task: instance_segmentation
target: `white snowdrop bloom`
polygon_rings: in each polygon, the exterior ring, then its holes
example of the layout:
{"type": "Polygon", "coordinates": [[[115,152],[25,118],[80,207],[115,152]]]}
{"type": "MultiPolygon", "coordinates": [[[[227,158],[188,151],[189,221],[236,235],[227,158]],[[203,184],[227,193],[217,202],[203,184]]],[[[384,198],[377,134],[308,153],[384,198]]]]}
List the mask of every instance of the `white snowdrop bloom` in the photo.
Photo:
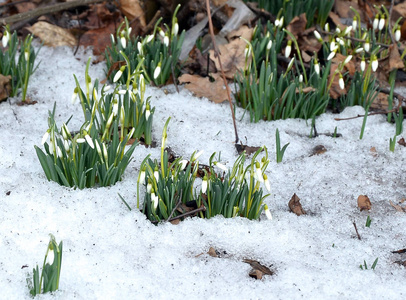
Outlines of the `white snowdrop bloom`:
{"type": "Polygon", "coordinates": [[[160,74],[161,70],[161,64],[159,63],[154,72],[154,79],[157,79],[160,74]]]}
{"type": "Polygon", "coordinates": [[[139,182],[144,183],[145,181],[145,175],[146,177],[145,172],[146,171],[141,171],[139,179],[139,182]]]}
{"type": "Polygon", "coordinates": [[[141,92],[145,92],[145,80],[143,74],[140,74],[139,79],[139,83],[141,92]]]}
{"type": "Polygon", "coordinates": [[[101,155],[102,157],[102,151],[100,146],[98,140],[95,140],[96,149],[100,157],[101,155]]]}
{"type": "Polygon", "coordinates": [[[58,145],[56,149],[57,157],[62,158],[63,155],[61,150],[59,146],[58,145]]]}
{"type": "Polygon", "coordinates": [[[385,18],[383,14],[382,14],[379,21],[378,29],[381,30],[384,28],[385,24],[385,18]]]}
{"type": "Polygon", "coordinates": [[[113,82],[117,82],[120,78],[122,75],[125,68],[125,66],[122,66],[119,70],[115,75],[113,79],[113,82]]]}
{"type": "Polygon", "coordinates": [[[330,44],[330,51],[332,52],[337,49],[338,46],[336,45],[335,41],[332,41],[330,44]]]}
{"type": "Polygon", "coordinates": [[[355,52],[355,53],[359,53],[364,52],[364,48],[360,47],[356,49],[355,52]]]}
{"type": "Polygon", "coordinates": [[[320,66],[317,60],[316,60],[314,65],[314,69],[317,74],[319,75],[320,73],[320,66]]]}
{"type": "Polygon", "coordinates": [[[103,153],[103,154],[106,164],[108,164],[108,154],[107,149],[105,143],[102,143],[103,153]]]}
{"type": "Polygon", "coordinates": [[[361,60],[360,67],[361,69],[364,73],[366,65],[364,57],[362,57],[362,62],[361,60]]]}
{"type": "Polygon", "coordinates": [[[352,27],[353,31],[356,31],[357,27],[357,18],[354,16],[352,24],[352,27]]]}
{"type": "Polygon", "coordinates": [[[303,81],[303,76],[304,75],[300,74],[299,79],[299,83],[302,83],[303,81]]]}
{"type": "Polygon", "coordinates": [[[337,38],[336,40],[340,45],[345,46],[345,41],[341,38],[337,38]]]}
{"type": "Polygon", "coordinates": [[[173,27],[173,34],[175,37],[178,33],[179,29],[179,27],[178,23],[175,23],[173,27]]]}
{"type": "Polygon", "coordinates": [[[65,140],[63,141],[64,145],[65,151],[69,153],[70,151],[70,144],[68,140],[65,140]]]}
{"type": "Polygon", "coordinates": [[[279,21],[279,28],[281,28],[283,26],[284,22],[284,17],[282,16],[279,21]]]}
{"type": "Polygon", "coordinates": [[[286,48],[285,49],[285,57],[288,58],[290,56],[292,47],[291,46],[292,42],[293,41],[289,40],[286,48]]]}
{"type": "Polygon", "coordinates": [[[290,70],[292,67],[295,60],[295,57],[293,57],[290,61],[288,65],[287,70],[290,70]]]}
{"type": "Polygon", "coordinates": [[[125,95],[127,91],[128,90],[120,90],[119,89],[118,94],[123,95],[125,95]]]}
{"type": "Polygon", "coordinates": [[[24,52],[25,59],[28,63],[29,59],[30,54],[28,49],[27,48],[24,52]]]}
{"type": "Polygon", "coordinates": [[[148,105],[145,112],[146,121],[148,121],[148,120],[150,116],[150,110],[148,105]]]}
{"type": "Polygon", "coordinates": [[[272,48],[272,42],[273,44],[272,40],[269,40],[268,44],[267,42],[267,47],[266,47],[268,51],[272,48]]]}
{"type": "Polygon", "coordinates": [[[265,214],[268,220],[272,220],[272,215],[270,211],[269,210],[268,206],[266,205],[264,205],[264,208],[265,214]]]}
{"type": "Polygon", "coordinates": [[[202,182],[202,185],[201,190],[203,194],[206,193],[207,189],[208,183],[206,176],[205,176],[202,182]]]}
{"type": "Polygon", "coordinates": [[[266,188],[268,192],[271,192],[271,189],[269,180],[267,175],[265,174],[263,175],[264,181],[264,183],[266,188]]]}
{"type": "Polygon", "coordinates": [[[330,28],[329,23],[325,23],[325,24],[324,28],[326,32],[330,32],[330,28]]]}
{"type": "Polygon", "coordinates": [[[113,120],[114,114],[115,113],[111,113],[107,121],[107,124],[106,125],[108,129],[111,125],[113,120]]]}
{"type": "Polygon", "coordinates": [[[50,247],[49,250],[47,254],[46,264],[52,265],[54,261],[54,253],[53,248],[51,249],[50,247]]]}
{"type": "Polygon", "coordinates": [[[279,27],[279,23],[280,23],[279,19],[276,19],[274,25],[276,26],[274,27],[279,27]]]}
{"type": "Polygon", "coordinates": [[[340,34],[341,33],[341,29],[338,27],[336,27],[336,30],[335,30],[337,34],[340,34]]]}
{"type": "Polygon", "coordinates": [[[113,34],[111,34],[111,38],[113,45],[115,43],[115,39],[113,34]]]}
{"type": "Polygon", "coordinates": [[[91,148],[94,149],[94,146],[93,141],[89,135],[87,133],[85,136],[85,139],[91,148]]]}
{"type": "Polygon", "coordinates": [[[153,40],[154,36],[155,35],[148,35],[146,39],[146,43],[149,43],[153,40]]]}
{"type": "Polygon", "coordinates": [[[118,112],[118,103],[116,100],[113,104],[113,108],[112,112],[114,116],[116,116],[118,112]]]}
{"type": "Polygon", "coordinates": [[[194,155],[193,154],[192,161],[196,161],[204,152],[204,150],[201,150],[198,152],[194,155]]]}
{"type": "Polygon", "coordinates": [[[161,29],[159,29],[159,34],[163,39],[165,36],[165,32],[161,29]]]}
{"type": "Polygon", "coordinates": [[[93,88],[93,94],[92,92],[93,96],[93,99],[96,100],[98,99],[98,96],[96,88],[93,88]]]}
{"type": "Polygon", "coordinates": [[[123,124],[124,124],[125,118],[125,113],[124,106],[121,106],[120,113],[120,123],[123,124]]]}
{"type": "Polygon", "coordinates": [[[77,143],[82,144],[80,143],[84,143],[87,141],[83,138],[79,138],[75,141],[77,141],[77,143]]]}
{"type": "Polygon", "coordinates": [[[256,162],[255,167],[255,176],[258,181],[262,183],[264,182],[263,173],[262,175],[262,170],[261,170],[259,162],[256,162]]]}
{"type": "Polygon", "coordinates": [[[170,46],[169,45],[169,38],[166,34],[163,41],[163,42],[166,47],[170,46]]]}
{"type": "Polygon", "coordinates": [[[49,131],[47,130],[43,136],[41,142],[42,145],[44,145],[47,140],[49,136],[49,131]]]}
{"type": "Polygon", "coordinates": [[[132,31],[132,27],[129,27],[128,30],[128,35],[129,37],[132,31]]]}
{"type": "Polygon", "coordinates": [[[141,42],[137,42],[137,48],[140,55],[143,55],[143,50],[142,43],[141,42]]]}
{"type": "Polygon", "coordinates": [[[74,90],[74,93],[72,94],[71,101],[72,104],[75,104],[78,97],[78,89],[77,86],[74,90]]]}
{"type": "Polygon", "coordinates": [[[152,190],[152,184],[149,182],[147,185],[146,190],[147,188],[147,193],[149,193],[150,194],[152,190]]]}
{"type": "Polygon", "coordinates": [[[340,76],[339,81],[339,85],[342,90],[345,88],[345,84],[342,76],[340,73],[339,78],[340,76]]]}
{"type": "Polygon", "coordinates": [[[364,43],[364,48],[365,52],[369,52],[370,48],[370,44],[368,40],[364,43]]]}
{"type": "Polygon", "coordinates": [[[121,36],[120,41],[123,48],[125,49],[127,44],[126,38],[123,36],[121,36]]]}
{"type": "Polygon", "coordinates": [[[317,30],[314,30],[314,34],[316,38],[319,42],[322,42],[323,40],[320,34],[317,30]]]}
{"type": "Polygon", "coordinates": [[[372,71],[375,72],[377,70],[378,66],[378,61],[376,55],[374,55],[372,59],[372,65],[371,63],[372,71]]]}
{"type": "Polygon", "coordinates": [[[9,34],[8,30],[5,30],[3,34],[2,41],[3,48],[7,47],[8,43],[10,39],[10,32],[9,34]]]}
{"type": "Polygon", "coordinates": [[[156,169],[154,172],[154,176],[157,182],[159,181],[159,173],[156,169]]]}
{"type": "Polygon", "coordinates": [[[347,26],[344,32],[344,35],[347,35],[351,33],[353,27],[352,26],[348,26],[348,28],[347,26]]]}
{"type": "Polygon", "coordinates": [[[248,58],[251,54],[251,49],[248,44],[247,44],[244,51],[245,57],[248,58]]]}
{"type": "Polygon", "coordinates": [[[151,195],[151,200],[153,205],[154,211],[157,209],[159,200],[158,196],[156,196],[155,192],[152,192],[151,195]]]}
{"type": "Polygon", "coordinates": [[[228,171],[227,167],[224,165],[218,162],[214,162],[215,165],[222,170],[226,172],[228,171]]]}
{"type": "Polygon", "coordinates": [[[379,21],[379,17],[377,13],[376,15],[373,22],[373,30],[374,30],[378,29],[379,21]]]}
{"type": "Polygon", "coordinates": [[[351,62],[352,56],[353,55],[348,55],[350,56],[347,56],[343,63],[344,65],[347,64],[350,60],[351,62]]]}
{"type": "Polygon", "coordinates": [[[181,170],[184,170],[186,167],[188,163],[188,161],[184,159],[180,161],[180,166],[181,170]]]}
{"type": "Polygon", "coordinates": [[[327,58],[327,61],[331,60],[335,55],[337,53],[334,51],[332,52],[331,52],[327,58]]]}
{"type": "Polygon", "coordinates": [[[62,129],[62,134],[64,139],[67,140],[71,138],[71,134],[66,124],[64,123],[63,122],[62,129]]]}
{"type": "Polygon", "coordinates": [[[395,40],[398,42],[399,41],[401,37],[401,33],[400,26],[398,26],[395,32],[395,40]]]}

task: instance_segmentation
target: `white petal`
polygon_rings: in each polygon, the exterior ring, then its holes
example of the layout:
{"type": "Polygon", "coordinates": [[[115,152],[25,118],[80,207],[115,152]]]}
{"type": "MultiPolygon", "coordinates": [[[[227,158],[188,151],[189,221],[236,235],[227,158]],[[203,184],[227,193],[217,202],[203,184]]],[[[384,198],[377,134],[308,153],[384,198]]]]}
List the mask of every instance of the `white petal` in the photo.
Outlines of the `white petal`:
{"type": "Polygon", "coordinates": [[[161,71],[161,67],[159,66],[157,66],[154,72],[154,79],[155,79],[159,76],[161,71]]]}
{"type": "Polygon", "coordinates": [[[41,144],[44,145],[44,144],[47,140],[49,136],[49,132],[47,131],[46,131],[42,138],[41,144]]]}
{"type": "Polygon", "coordinates": [[[86,137],[85,138],[87,142],[92,149],[94,149],[94,145],[92,140],[90,136],[88,134],[84,136],[86,137]]]}
{"type": "Polygon", "coordinates": [[[123,73],[120,69],[115,75],[113,81],[113,82],[117,82],[119,80],[123,73]]]}

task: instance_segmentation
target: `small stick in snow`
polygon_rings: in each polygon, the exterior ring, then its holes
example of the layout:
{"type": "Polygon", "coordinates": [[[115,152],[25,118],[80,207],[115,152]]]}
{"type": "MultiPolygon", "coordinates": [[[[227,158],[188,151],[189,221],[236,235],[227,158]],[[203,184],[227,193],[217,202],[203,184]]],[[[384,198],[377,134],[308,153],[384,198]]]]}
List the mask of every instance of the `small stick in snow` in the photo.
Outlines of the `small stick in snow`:
{"type": "Polygon", "coordinates": [[[361,239],[361,237],[357,229],[357,227],[355,221],[353,223],[357,236],[360,241],[361,239]]]}

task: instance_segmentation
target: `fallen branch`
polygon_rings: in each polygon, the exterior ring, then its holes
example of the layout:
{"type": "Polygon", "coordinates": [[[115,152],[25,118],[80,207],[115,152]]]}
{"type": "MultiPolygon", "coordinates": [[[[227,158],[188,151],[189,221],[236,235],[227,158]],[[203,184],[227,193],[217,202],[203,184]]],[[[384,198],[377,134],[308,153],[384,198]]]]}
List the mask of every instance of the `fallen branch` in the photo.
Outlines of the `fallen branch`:
{"type": "MultiPolygon", "coordinates": [[[[165,222],[169,222],[185,217],[196,214],[197,213],[201,211],[205,211],[206,209],[206,207],[202,205],[201,207],[185,213],[174,217],[169,219],[165,220],[165,222]]],[[[153,224],[157,224],[159,222],[157,221],[152,221],[153,224]]]]}
{"type": "Polygon", "coordinates": [[[4,18],[0,18],[0,24],[6,25],[26,20],[35,18],[46,14],[53,13],[63,10],[65,10],[80,6],[107,1],[105,0],[77,0],[79,1],[74,1],[62,3],[58,3],[53,5],[39,7],[33,10],[18,14],[4,18]]]}
{"type": "MultiPolygon", "coordinates": [[[[398,112],[398,108],[396,108],[389,111],[377,112],[373,112],[366,115],[368,116],[375,115],[386,114],[394,112],[398,112]]],[[[357,116],[345,118],[334,118],[334,120],[338,121],[349,120],[358,118],[365,117],[365,115],[360,115],[358,114],[357,116]]]]}

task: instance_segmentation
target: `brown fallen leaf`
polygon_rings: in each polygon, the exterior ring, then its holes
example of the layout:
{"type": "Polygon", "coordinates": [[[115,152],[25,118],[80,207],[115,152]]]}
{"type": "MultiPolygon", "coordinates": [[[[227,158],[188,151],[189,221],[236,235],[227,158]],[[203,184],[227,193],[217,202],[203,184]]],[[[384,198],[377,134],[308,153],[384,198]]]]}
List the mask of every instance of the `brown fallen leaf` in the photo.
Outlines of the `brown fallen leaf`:
{"type": "Polygon", "coordinates": [[[249,271],[249,276],[252,278],[256,279],[261,280],[264,274],[262,271],[254,269],[251,269],[250,273],[249,271]]]}
{"type": "Polygon", "coordinates": [[[244,145],[242,143],[240,144],[235,144],[236,149],[239,155],[245,151],[247,155],[254,153],[260,149],[262,147],[255,147],[244,145]]]}
{"type": "Polygon", "coordinates": [[[208,252],[206,253],[208,254],[212,257],[218,257],[217,251],[212,247],[210,247],[208,252]]]}
{"type": "Polygon", "coordinates": [[[287,30],[291,32],[295,37],[297,40],[298,38],[298,36],[302,34],[305,31],[307,22],[306,14],[304,13],[303,13],[299,16],[295,16],[291,21],[287,27],[287,30]]]}
{"type": "Polygon", "coordinates": [[[358,206],[360,209],[360,211],[366,210],[370,210],[371,208],[371,204],[370,200],[367,195],[360,195],[357,200],[358,206]]]}
{"type": "Polygon", "coordinates": [[[292,212],[296,214],[298,216],[305,214],[307,214],[306,213],[303,208],[300,202],[300,198],[294,193],[294,194],[288,204],[289,207],[291,211],[292,212]]]}
{"type": "Polygon", "coordinates": [[[398,144],[403,146],[406,147],[406,142],[404,138],[402,137],[398,142],[398,144]]]}
{"type": "Polygon", "coordinates": [[[399,53],[399,51],[398,47],[396,43],[393,43],[393,44],[389,46],[389,71],[391,71],[395,69],[402,69],[404,68],[404,64],[399,53]]]}
{"type": "Polygon", "coordinates": [[[54,47],[63,46],[72,46],[70,47],[76,46],[77,43],[75,38],[68,30],[49,23],[43,21],[39,21],[32,26],[27,28],[33,34],[41,39],[46,46],[54,47]]]}
{"type": "Polygon", "coordinates": [[[141,5],[140,0],[120,0],[120,8],[124,15],[131,21],[135,19],[138,19],[142,28],[144,29],[146,25],[146,20],[145,16],[144,11],[141,5]]]}
{"type": "Polygon", "coordinates": [[[375,147],[371,147],[370,149],[370,153],[373,157],[377,157],[378,155],[375,147]]]}
{"type": "Polygon", "coordinates": [[[315,146],[312,150],[312,152],[310,156],[318,155],[323,154],[328,150],[322,145],[319,145],[315,146]]]}
{"type": "Polygon", "coordinates": [[[10,84],[11,79],[11,75],[5,76],[1,74],[0,75],[0,102],[6,100],[9,96],[11,88],[11,82],[10,84]]]}
{"type": "Polygon", "coordinates": [[[390,199],[389,203],[390,201],[390,205],[396,209],[396,211],[401,212],[406,212],[406,207],[402,207],[401,205],[394,204],[390,199]]]}
{"type": "Polygon", "coordinates": [[[221,103],[227,101],[228,97],[226,87],[225,89],[223,80],[219,74],[213,74],[214,81],[212,83],[208,77],[201,77],[196,75],[185,74],[178,78],[180,83],[186,83],[185,88],[189,90],[194,93],[198,97],[206,97],[210,100],[216,103],[221,103]]]}
{"type": "MultiPolygon", "coordinates": [[[[259,261],[244,258],[243,261],[244,262],[249,264],[252,268],[261,272],[264,274],[269,275],[274,275],[274,272],[272,271],[267,267],[258,262],[259,261]]],[[[260,279],[263,277],[261,275],[261,278],[257,278],[260,279]]]]}
{"type": "Polygon", "coordinates": [[[389,108],[388,95],[384,93],[380,92],[379,92],[377,96],[374,100],[371,105],[371,109],[374,110],[379,110],[384,111],[389,110],[389,108]]]}

